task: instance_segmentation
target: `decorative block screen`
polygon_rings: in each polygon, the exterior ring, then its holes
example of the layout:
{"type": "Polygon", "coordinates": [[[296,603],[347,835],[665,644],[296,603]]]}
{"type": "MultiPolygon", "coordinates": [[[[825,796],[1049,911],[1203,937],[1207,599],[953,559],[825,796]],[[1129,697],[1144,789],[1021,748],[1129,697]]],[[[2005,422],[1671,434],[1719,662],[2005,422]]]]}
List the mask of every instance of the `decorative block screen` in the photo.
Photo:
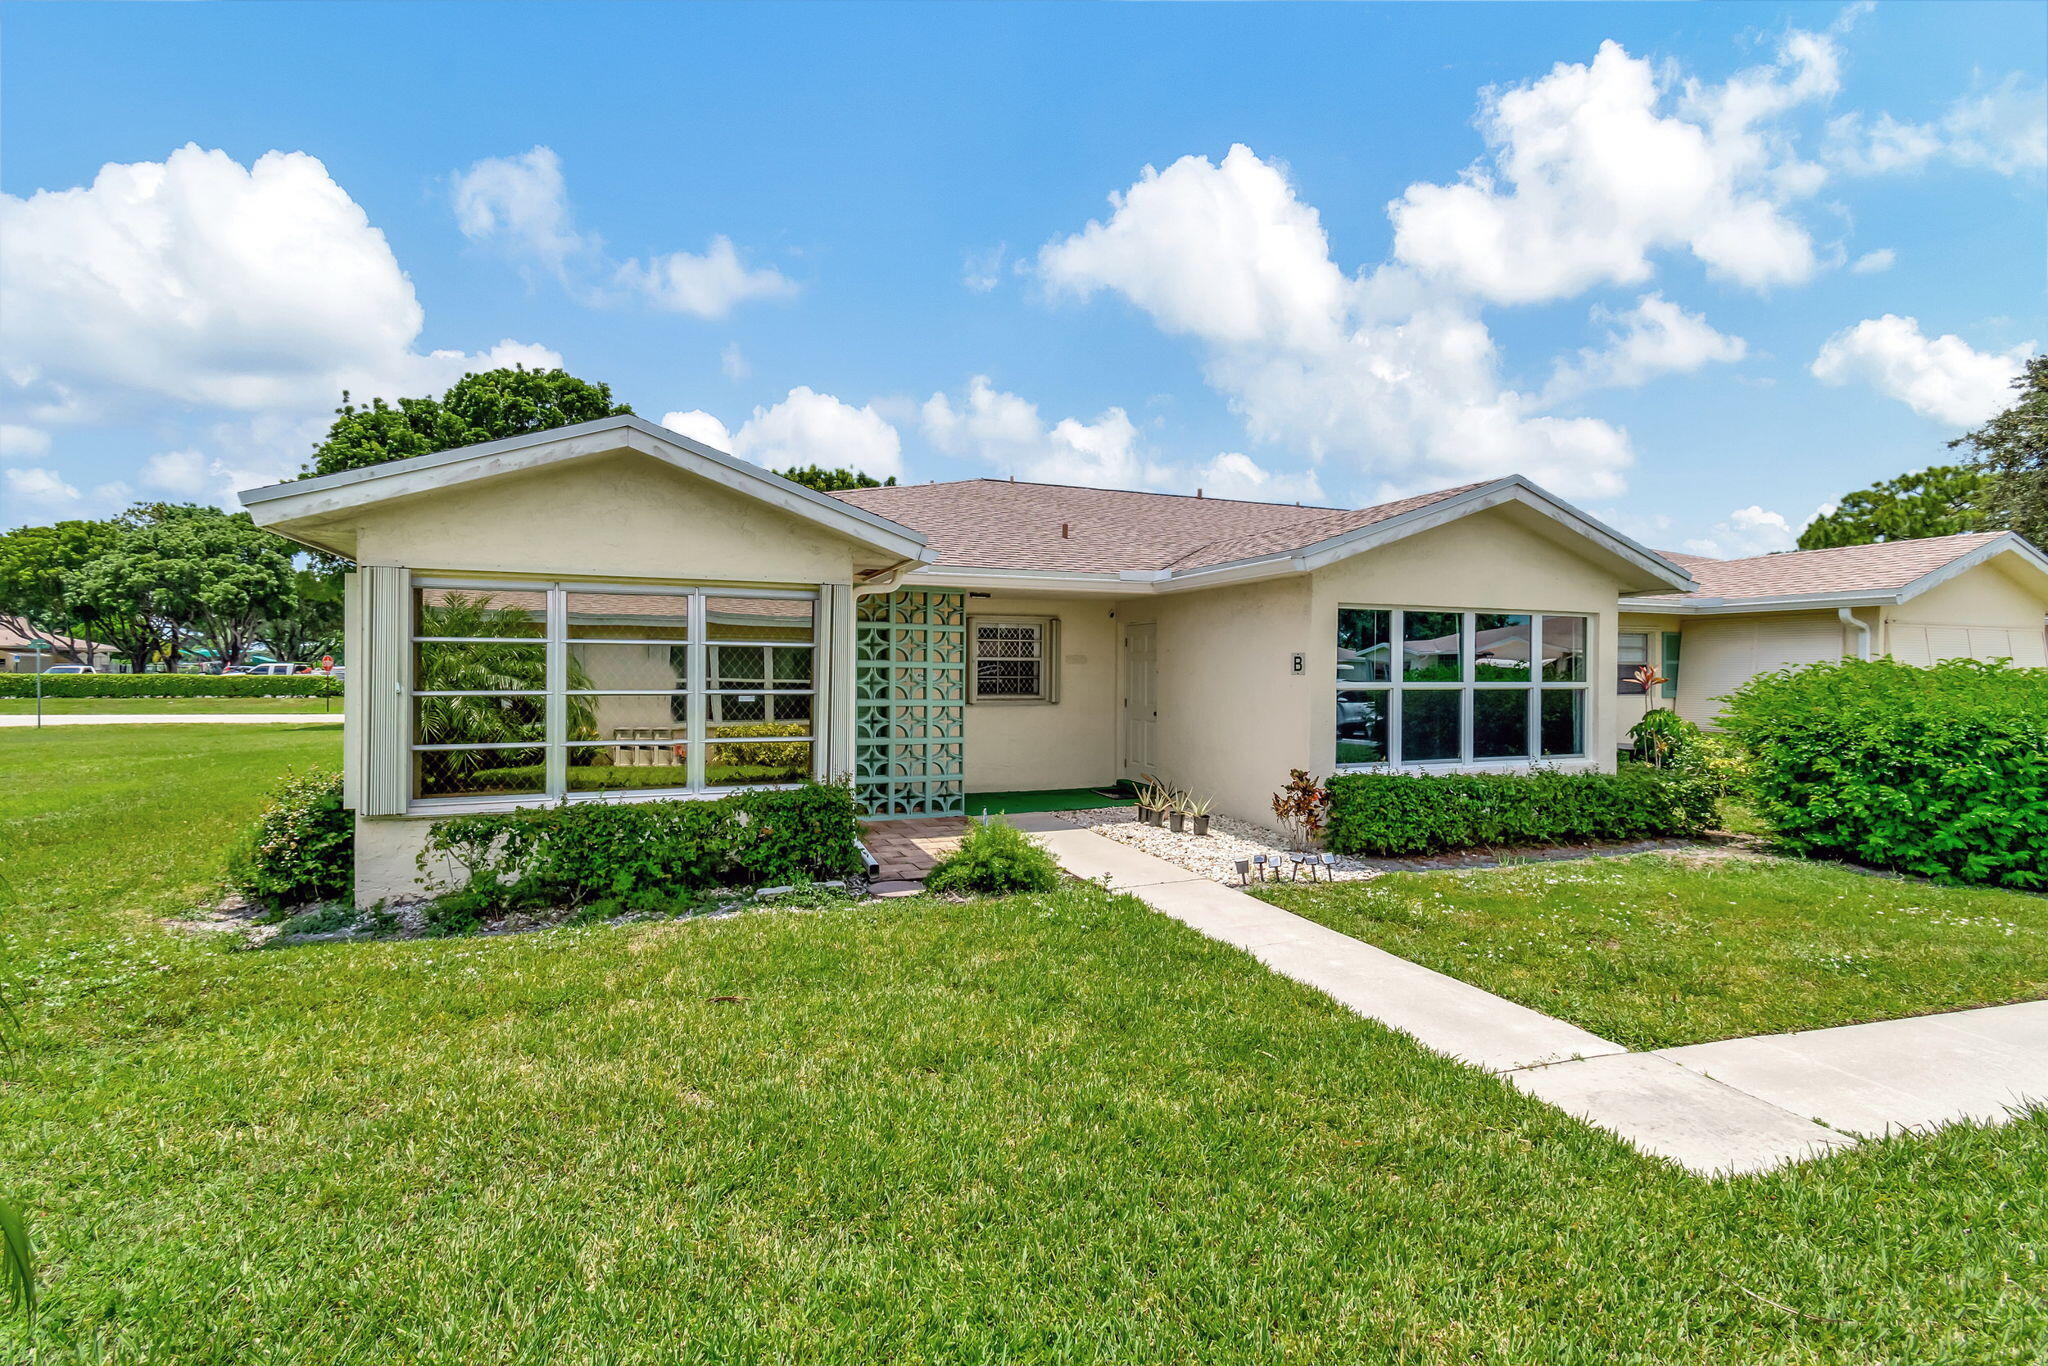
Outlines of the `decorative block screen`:
{"type": "Polygon", "coordinates": [[[873,817],[951,815],[964,813],[964,710],[967,682],[967,623],[964,593],[945,590],[902,590],[857,599],[855,630],[855,784],[858,797],[873,817]]]}

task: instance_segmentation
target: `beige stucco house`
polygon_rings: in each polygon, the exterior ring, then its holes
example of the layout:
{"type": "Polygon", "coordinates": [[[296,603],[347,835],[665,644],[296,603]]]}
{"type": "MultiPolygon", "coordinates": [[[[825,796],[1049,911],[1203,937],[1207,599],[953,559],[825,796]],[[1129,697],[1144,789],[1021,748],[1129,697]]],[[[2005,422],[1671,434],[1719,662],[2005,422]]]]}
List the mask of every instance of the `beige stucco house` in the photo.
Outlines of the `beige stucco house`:
{"type": "MultiPolygon", "coordinates": [[[[1690,635],[1696,584],[1685,562],[1651,551],[1520,478],[1501,478],[1354,511],[983,479],[820,495],[639,418],[620,417],[248,492],[242,499],[260,525],[357,562],[347,593],[346,797],[358,819],[358,894],[365,901],[410,890],[425,826],[446,813],[532,803],[683,798],[844,774],[875,817],[960,812],[974,793],[1092,787],[1149,774],[1214,797],[1217,810],[1260,821],[1290,769],[1610,768],[1637,701],[1616,694],[1623,624],[1690,635]]],[[[2048,580],[2033,563],[2009,570],[2014,620],[2031,610],[2036,654],[2048,580]]]]}
{"type": "Polygon", "coordinates": [[[1754,674],[1839,658],[1889,656],[1917,666],[1951,658],[2008,659],[2023,667],[2048,667],[2048,557],[2013,533],[1977,533],[1723,560],[1667,552],[1665,557],[1689,571],[1698,586],[1691,593],[1634,595],[1623,599],[1619,630],[1617,723],[1624,734],[1649,704],[1674,706],[1687,719],[1712,727],[1724,697],[1754,674]],[[1669,680],[1650,698],[1626,677],[1645,662],[1669,680]]]}

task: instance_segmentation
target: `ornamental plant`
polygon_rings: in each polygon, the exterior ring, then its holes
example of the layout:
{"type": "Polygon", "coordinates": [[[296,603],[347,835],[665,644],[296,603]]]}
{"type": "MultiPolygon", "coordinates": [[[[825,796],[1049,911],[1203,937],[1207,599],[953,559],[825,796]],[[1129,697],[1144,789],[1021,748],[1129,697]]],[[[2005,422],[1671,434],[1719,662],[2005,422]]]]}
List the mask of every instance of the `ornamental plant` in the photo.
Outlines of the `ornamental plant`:
{"type": "Polygon", "coordinates": [[[269,804],[240,843],[231,850],[228,867],[229,883],[252,902],[275,908],[287,908],[349,895],[353,880],[354,816],[342,806],[342,778],[338,772],[289,773],[273,792],[269,804]]]}
{"type": "Polygon", "coordinates": [[[1747,792],[1783,846],[1797,853],[1846,859],[1943,880],[2032,889],[2048,888],[2048,670],[2014,668],[2006,661],[1950,660],[1926,669],[1882,659],[1833,662],[1755,676],[1729,697],[1721,723],[1750,756],[1747,792]]]}
{"type": "Polygon", "coordinates": [[[1020,831],[997,816],[981,820],[970,819],[959,849],[940,859],[926,878],[927,891],[991,895],[1053,891],[1059,883],[1059,867],[1050,854],[1020,831]]]}
{"type": "Polygon", "coordinates": [[[1297,848],[1306,849],[1313,847],[1323,831],[1330,801],[1330,792],[1305,770],[1296,768],[1291,770],[1289,782],[1272,798],[1271,805],[1276,816],[1280,818],[1297,848]]]}

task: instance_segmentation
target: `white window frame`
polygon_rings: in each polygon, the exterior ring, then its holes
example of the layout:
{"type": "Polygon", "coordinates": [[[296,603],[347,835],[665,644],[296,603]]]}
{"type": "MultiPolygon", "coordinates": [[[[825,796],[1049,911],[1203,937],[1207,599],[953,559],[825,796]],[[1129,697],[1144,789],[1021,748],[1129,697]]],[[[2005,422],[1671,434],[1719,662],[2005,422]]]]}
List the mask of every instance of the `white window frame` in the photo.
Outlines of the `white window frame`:
{"type": "MultiPolygon", "coordinates": [[[[1338,610],[1387,611],[1391,646],[1387,681],[1336,681],[1330,705],[1334,716],[1337,694],[1380,691],[1387,695],[1387,759],[1346,763],[1337,759],[1337,747],[1344,743],[1333,732],[1332,766],[1335,771],[1354,772],[1492,770],[1581,764],[1591,759],[1599,692],[1591,686],[1598,675],[1595,658],[1599,616],[1582,612],[1540,612],[1517,608],[1466,609],[1402,607],[1387,604],[1341,603],[1338,610]],[[1402,752],[1402,692],[1451,692],[1459,695],[1459,756],[1409,761],[1402,752]],[[1412,681],[1404,679],[1405,616],[1409,612],[1459,616],[1461,678],[1456,681],[1412,681]],[[1523,615],[1531,619],[1531,679],[1490,681],[1476,679],[1475,620],[1480,615],[1523,615]],[[1474,757],[1475,694],[1487,691],[1526,691],[1530,755],[1524,756],[1474,757]],[[1541,645],[1546,617],[1572,619],[1582,623],[1585,641],[1584,678],[1573,681],[1542,680],[1541,645]],[[1581,693],[1582,744],[1577,754],[1541,755],[1541,695],[1556,691],[1581,693]]],[[[1340,616],[1329,622],[1332,643],[1338,638],[1340,616]]]]}
{"type": "Polygon", "coordinates": [[[1049,705],[1058,703],[1059,618],[1050,616],[989,614],[970,616],[968,620],[968,702],[977,705],[1049,705]],[[1025,627],[1037,631],[1039,672],[1039,689],[1033,694],[994,694],[984,696],[980,690],[980,630],[984,627],[1025,627]]]}
{"type": "Polygon", "coordinates": [[[1624,631],[1617,634],[1616,680],[1615,696],[1647,696],[1651,690],[1643,688],[1621,673],[1621,668],[1632,662],[1625,658],[1628,641],[1639,639],[1642,643],[1642,657],[1640,661],[1632,661],[1639,666],[1657,667],[1652,654],[1658,640],[1658,633],[1650,631],[1624,631]]]}
{"type": "MultiPolygon", "coordinates": [[[[822,594],[810,589],[715,585],[674,581],[591,581],[414,574],[409,584],[402,683],[405,700],[403,723],[407,792],[416,792],[418,755],[439,750],[540,748],[544,756],[545,780],[542,792],[408,797],[407,814],[450,813],[560,803],[714,799],[738,792],[795,788],[798,782],[711,786],[706,779],[707,746],[721,742],[708,717],[708,698],[714,694],[811,695],[810,732],[775,740],[809,745],[811,778],[820,779],[825,756],[825,689],[828,647],[822,627],[822,594]],[[420,635],[417,617],[419,593],[433,590],[542,593],[546,598],[542,636],[511,638],[507,642],[544,646],[546,687],[521,694],[544,698],[545,722],[542,740],[533,744],[422,744],[417,741],[417,697],[477,695],[417,689],[413,666],[418,644],[455,639],[420,635]],[[684,689],[568,689],[569,595],[604,593],[675,597],[687,605],[687,677],[684,689]],[[686,699],[685,764],[677,767],[684,781],[671,786],[574,792],[568,785],[567,705],[569,696],[678,696],[686,699]],[[812,602],[810,641],[708,642],[707,598],[758,598],[812,602]],[[772,658],[764,652],[764,688],[712,688],[708,665],[711,644],[811,649],[812,661],[809,687],[775,687],[772,658]]],[[[600,644],[676,644],[669,640],[591,638],[600,644]]],[[[772,722],[774,707],[771,699],[764,710],[772,722]]]]}

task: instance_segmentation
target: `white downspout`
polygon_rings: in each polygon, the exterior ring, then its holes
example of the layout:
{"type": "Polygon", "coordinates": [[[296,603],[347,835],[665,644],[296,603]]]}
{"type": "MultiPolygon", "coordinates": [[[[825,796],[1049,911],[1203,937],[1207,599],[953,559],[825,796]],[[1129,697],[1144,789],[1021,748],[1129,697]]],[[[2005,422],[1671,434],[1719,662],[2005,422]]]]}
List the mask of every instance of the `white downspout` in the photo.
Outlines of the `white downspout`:
{"type": "Polygon", "coordinates": [[[1844,625],[1852,627],[1858,632],[1857,658],[1866,661],[1871,660],[1871,627],[1856,616],[1850,607],[1839,607],[1838,618],[1844,625]]]}

